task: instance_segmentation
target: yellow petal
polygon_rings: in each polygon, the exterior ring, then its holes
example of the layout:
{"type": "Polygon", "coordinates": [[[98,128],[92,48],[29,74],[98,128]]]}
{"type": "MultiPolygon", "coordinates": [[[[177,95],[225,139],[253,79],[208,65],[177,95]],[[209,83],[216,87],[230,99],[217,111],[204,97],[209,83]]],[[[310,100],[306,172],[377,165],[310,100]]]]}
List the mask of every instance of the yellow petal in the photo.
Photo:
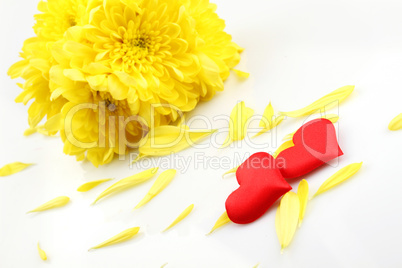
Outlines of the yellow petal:
{"type": "Polygon", "coordinates": [[[300,226],[304,217],[306,207],[308,200],[309,188],[308,183],[304,178],[299,184],[297,192],[298,198],[299,196],[300,205],[299,222],[299,226],[300,226]]]}
{"type": "Polygon", "coordinates": [[[45,130],[45,126],[43,125],[39,125],[41,126],[37,126],[36,129],[37,132],[43,135],[52,137],[53,136],[55,135],[57,131],[49,132],[46,128],[45,130]]]}
{"type": "Polygon", "coordinates": [[[300,117],[312,114],[326,110],[334,107],[348,97],[354,90],[354,86],[344,86],[332,92],[309,105],[301,109],[289,112],[281,112],[281,114],[286,116],[293,117],[300,117]]]}
{"type": "Polygon", "coordinates": [[[389,124],[388,129],[389,127],[389,130],[393,131],[397,130],[402,129],[402,113],[400,114],[393,119],[389,124]]]}
{"type": "Polygon", "coordinates": [[[276,157],[277,157],[280,152],[284,151],[284,150],[294,146],[293,140],[289,140],[287,141],[286,141],[282,144],[280,146],[274,153],[273,156],[276,157]]]}
{"type": "Polygon", "coordinates": [[[4,166],[0,169],[0,176],[6,176],[14,174],[19,172],[32,165],[32,164],[27,163],[16,162],[12,163],[11,163],[4,166]]]}
{"type": "Polygon", "coordinates": [[[245,78],[243,79],[249,78],[250,74],[250,73],[245,72],[235,69],[233,69],[233,70],[238,77],[241,78],[245,78]]]}
{"type": "MultiPolygon", "coordinates": [[[[329,115],[325,115],[320,118],[324,118],[329,120],[333,123],[335,123],[339,120],[339,116],[335,114],[327,114],[329,115]]],[[[286,135],[282,140],[285,141],[293,138],[293,137],[296,132],[295,130],[294,132],[286,135]]]]}
{"type": "Polygon", "coordinates": [[[296,193],[291,192],[287,192],[283,197],[277,210],[275,221],[276,230],[280,245],[281,245],[281,254],[283,251],[283,249],[287,247],[290,243],[293,237],[297,227],[299,217],[300,209],[300,203],[299,198],[296,193]]]}
{"type": "Polygon", "coordinates": [[[164,189],[165,189],[172,180],[176,174],[176,170],[172,169],[169,169],[160,174],[151,188],[144,198],[140,201],[138,205],[135,207],[136,209],[144,205],[154,198],[157,195],[164,189]]]}
{"type": "Polygon", "coordinates": [[[363,163],[363,162],[359,163],[354,163],[347,166],[341,169],[334,174],[323,183],[315,194],[314,197],[330,189],[346,180],[352,176],[357,172],[359,171],[363,163]]]}
{"type": "Polygon", "coordinates": [[[253,109],[246,107],[243,101],[238,103],[237,103],[235,107],[233,109],[230,116],[229,133],[228,137],[222,146],[223,147],[224,147],[228,146],[231,142],[241,140],[246,136],[247,128],[249,127],[245,124],[248,124],[249,119],[253,116],[254,112],[253,109]]]}
{"type": "Polygon", "coordinates": [[[37,245],[39,255],[42,260],[45,261],[47,260],[47,256],[45,252],[45,251],[40,248],[39,241],[37,245]]]}
{"type": "Polygon", "coordinates": [[[63,117],[62,113],[60,113],[53,116],[47,120],[43,127],[44,127],[44,129],[50,133],[54,132],[55,133],[56,133],[65,126],[63,126],[64,120],[63,122],[63,117]]]}
{"type": "Polygon", "coordinates": [[[263,128],[260,132],[256,134],[253,138],[258,136],[274,128],[278,125],[284,120],[285,116],[282,115],[277,117],[274,116],[274,110],[270,102],[269,104],[265,109],[261,120],[259,124],[259,126],[263,128]]]}
{"type": "Polygon", "coordinates": [[[259,124],[259,126],[265,129],[270,128],[270,127],[272,123],[272,119],[274,115],[274,110],[270,102],[266,108],[265,109],[261,120],[259,124]]]}
{"type": "Polygon", "coordinates": [[[228,216],[226,210],[218,219],[215,224],[211,230],[207,235],[211,234],[212,232],[221,227],[225,225],[230,222],[231,222],[231,221],[228,216]]]}
{"type": "Polygon", "coordinates": [[[190,130],[185,126],[173,126],[169,125],[167,126],[163,126],[157,127],[151,130],[144,139],[145,142],[142,143],[139,148],[140,158],[146,156],[160,156],[169,155],[173,153],[176,153],[185,149],[192,146],[200,140],[210,135],[217,130],[195,131],[190,130]]]}
{"type": "Polygon", "coordinates": [[[146,181],[151,178],[155,175],[158,169],[159,168],[151,168],[149,169],[144,171],[128,177],[121,180],[117,182],[108,188],[99,195],[93,203],[94,204],[98,202],[101,199],[112,194],[120,192],[128,189],[141,183],[146,181]]]}
{"type": "Polygon", "coordinates": [[[222,177],[226,176],[227,175],[232,173],[236,173],[237,170],[239,166],[236,167],[231,169],[223,174],[222,177]]]}
{"type": "Polygon", "coordinates": [[[77,191],[82,192],[86,192],[105,182],[112,180],[112,178],[106,178],[108,179],[103,179],[97,180],[82,184],[77,190],[77,191]]]}
{"type": "Polygon", "coordinates": [[[25,130],[23,134],[25,136],[29,136],[37,132],[36,129],[37,128],[29,128],[25,130]]]}
{"type": "Polygon", "coordinates": [[[126,230],[103,242],[89,249],[97,249],[108,246],[126,241],[131,239],[139,232],[140,228],[141,227],[134,227],[126,230]]]}
{"type": "Polygon", "coordinates": [[[254,266],[252,267],[255,268],[259,267],[260,263],[259,263],[254,266]]]}
{"type": "Polygon", "coordinates": [[[168,230],[174,226],[188,216],[193,209],[194,208],[194,204],[192,204],[184,210],[166,229],[164,229],[163,232],[164,232],[168,230]]]}
{"type": "Polygon", "coordinates": [[[161,268],[163,268],[169,263],[166,263],[162,265],[161,268]]]}
{"type": "Polygon", "coordinates": [[[47,210],[64,206],[69,203],[70,199],[69,197],[65,196],[62,196],[55,198],[47,202],[32,210],[26,213],[39,212],[47,210]]]}

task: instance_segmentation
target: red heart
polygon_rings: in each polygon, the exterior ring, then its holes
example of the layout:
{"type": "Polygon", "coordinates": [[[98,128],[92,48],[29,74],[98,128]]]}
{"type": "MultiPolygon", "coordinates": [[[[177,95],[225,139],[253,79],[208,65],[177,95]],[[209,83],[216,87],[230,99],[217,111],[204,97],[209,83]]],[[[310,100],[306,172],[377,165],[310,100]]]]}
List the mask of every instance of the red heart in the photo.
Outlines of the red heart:
{"type": "Polygon", "coordinates": [[[276,161],[282,163],[281,165],[277,165],[282,174],[285,178],[295,178],[306,174],[317,168],[327,162],[339,156],[344,155],[338,144],[334,126],[331,121],[322,118],[313,120],[305,124],[294,134],[293,139],[294,146],[284,150],[276,157],[276,161]]]}
{"type": "Polygon", "coordinates": [[[237,169],[236,176],[240,187],[229,195],[225,203],[227,214],[231,221],[240,224],[246,224],[254,221],[263,215],[273,203],[292,188],[284,179],[279,169],[275,168],[275,160],[269,153],[261,152],[252,155],[237,169]]]}

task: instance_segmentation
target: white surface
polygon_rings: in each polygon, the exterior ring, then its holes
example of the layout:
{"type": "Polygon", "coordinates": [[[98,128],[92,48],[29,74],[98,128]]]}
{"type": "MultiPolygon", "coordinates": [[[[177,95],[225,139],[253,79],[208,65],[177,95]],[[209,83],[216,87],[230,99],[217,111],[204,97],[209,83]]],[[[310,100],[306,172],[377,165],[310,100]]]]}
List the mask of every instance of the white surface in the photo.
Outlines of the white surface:
{"type": "MultiPolygon", "coordinates": [[[[402,2],[386,0],[344,0],[332,1],[248,0],[214,1],[219,5],[218,13],[227,21],[227,29],[238,43],[246,49],[238,68],[252,73],[250,79],[242,83],[233,75],[226,83],[225,91],[209,102],[203,104],[192,114],[203,114],[211,118],[220,114],[229,114],[236,101],[243,100],[260,114],[271,100],[276,110],[291,110],[302,107],[336,88],[350,84],[356,85],[356,91],[339,109],[340,119],[339,123],[340,143],[345,155],[340,158],[338,166],[322,168],[307,177],[312,193],[323,181],[338,169],[350,163],[364,161],[364,167],[353,179],[313,200],[308,205],[305,219],[288,249],[281,256],[274,226],[274,209],[269,210],[260,220],[248,225],[228,225],[210,236],[204,236],[224,210],[224,202],[228,194],[237,187],[235,177],[221,178],[224,168],[211,168],[193,167],[176,177],[169,187],[144,207],[133,213],[132,209],[152,185],[153,180],[119,195],[106,199],[95,206],[89,206],[97,194],[116,180],[105,184],[87,193],[75,192],[78,185],[91,180],[110,177],[120,179],[137,172],[138,168],[128,169],[128,161],[116,161],[109,165],[96,169],[89,163],[77,163],[74,158],[63,154],[61,140],[36,134],[29,137],[21,136],[26,127],[26,107],[12,102],[21,90],[6,75],[7,69],[17,58],[24,39],[32,35],[33,15],[36,11],[36,1],[15,0],[0,2],[0,81],[2,86],[0,101],[0,165],[15,161],[36,162],[34,166],[18,174],[0,179],[0,267],[98,267],[159,267],[167,262],[167,267],[252,267],[258,263],[263,267],[401,267],[402,211],[402,132],[391,132],[387,130],[388,121],[401,112],[402,72],[402,2]],[[91,252],[86,249],[132,226],[141,226],[141,235],[127,243],[91,252]],[[42,203],[60,195],[69,195],[73,200],[67,207],[35,215],[26,215],[25,212],[42,203]],[[196,204],[193,213],[184,221],[167,233],[159,233],[190,203],[196,204]],[[42,263],[35,248],[38,240],[49,257],[48,263],[42,263]]],[[[232,156],[236,153],[251,153],[259,151],[241,142],[236,148],[187,150],[178,155],[192,158],[196,152],[211,156],[232,156]]],[[[287,120],[278,129],[278,139],[302,125],[302,120],[287,120]]],[[[270,133],[255,139],[262,144],[271,138],[270,133]]],[[[224,122],[213,122],[213,128],[225,127],[224,122]]],[[[298,179],[291,184],[297,186],[298,179]]]]}

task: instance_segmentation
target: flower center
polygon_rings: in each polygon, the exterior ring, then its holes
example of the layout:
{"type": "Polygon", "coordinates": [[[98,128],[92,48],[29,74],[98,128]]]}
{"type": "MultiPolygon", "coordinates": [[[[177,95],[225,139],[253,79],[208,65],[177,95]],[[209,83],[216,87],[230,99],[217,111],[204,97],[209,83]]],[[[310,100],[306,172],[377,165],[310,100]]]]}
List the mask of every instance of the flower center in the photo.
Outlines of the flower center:
{"type": "Polygon", "coordinates": [[[156,52],[158,48],[158,39],[154,32],[147,33],[143,30],[135,29],[128,29],[121,38],[121,42],[115,42],[113,51],[112,56],[115,60],[121,59],[122,66],[125,71],[129,72],[143,64],[152,63],[154,60],[156,52]]]}
{"type": "Polygon", "coordinates": [[[68,23],[69,27],[72,27],[77,25],[76,18],[73,16],[69,16],[68,19],[68,23]]]}
{"type": "Polygon", "coordinates": [[[132,35],[128,34],[124,36],[123,42],[120,46],[120,53],[123,57],[123,61],[126,63],[133,64],[140,61],[146,57],[154,54],[154,46],[155,42],[154,42],[152,37],[144,35],[138,34],[132,35]]]}

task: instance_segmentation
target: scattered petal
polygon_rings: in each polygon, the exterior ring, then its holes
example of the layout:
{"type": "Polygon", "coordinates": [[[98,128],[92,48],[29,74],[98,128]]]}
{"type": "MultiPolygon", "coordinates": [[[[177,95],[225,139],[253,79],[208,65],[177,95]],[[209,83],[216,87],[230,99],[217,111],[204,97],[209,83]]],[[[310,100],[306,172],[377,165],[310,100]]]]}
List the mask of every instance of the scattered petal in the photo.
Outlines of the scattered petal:
{"type": "Polygon", "coordinates": [[[299,223],[299,227],[300,227],[304,217],[306,207],[308,200],[309,188],[308,183],[304,178],[299,184],[297,192],[298,197],[299,197],[300,204],[299,223]]]}
{"type": "MultiPolygon", "coordinates": [[[[333,123],[335,123],[339,120],[339,116],[335,114],[327,114],[329,115],[325,115],[320,118],[324,118],[329,120],[333,123]]],[[[296,132],[295,130],[294,132],[286,135],[282,140],[283,141],[289,140],[293,138],[293,136],[296,132]]]]}
{"type": "Polygon", "coordinates": [[[64,206],[69,203],[70,199],[69,197],[65,196],[61,196],[51,200],[28,212],[26,213],[39,212],[47,210],[64,206]]]}
{"type": "Polygon", "coordinates": [[[211,230],[207,235],[211,234],[213,232],[217,229],[225,225],[230,222],[231,222],[231,221],[228,216],[226,210],[218,219],[215,224],[211,230]]]}
{"type": "Polygon", "coordinates": [[[33,127],[26,129],[23,134],[25,136],[29,136],[37,132],[36,128],[31,128],[33,127]]]}
{"type": "Polygon", "coordinates": [[[172,180],[176,174],[176,170],[172,169],[169,169],[160,174],[159,176],[154,183],[149,191],[146,195],[139,203],[135,208],[135,209],[139,208],[147,203],[151,200],[157,195],[164,189],[165,189],[172,180]]]}
{"type": "Polygon", "coordinates": [[[359,163],[354,163],[347,166],[341,169],[334,174],[323,183],[313,197],[314,197],[330,189],[346,180],[352,176],[357,172],[359,171],[363,163],[363,162],[359,163]]]}
{"type": "Polygon", "coordinates": [[[245,78],[243,79],[249,78],[250,74],[251,73],[249,73],[235,69],[232,69],[239,78],[245,78]]]}
{"type": "Polygon", "coordinates": [[[40,248],[39,241],[37,245],[39,255],[42,260],[45,261],[47,260],[47,256],[45,251],[40,248]]]}
{"type": "Polygon", "coordinates": [[[300,203],[299,198],[296,194],[292,192],[288,192],[282,198],[276,214],[275,221],[276,230],[277,234],[281,247],[281,254],[283,251],[290,243],[293,237],[297,227],[300,211],[300,203]]]}
{"type": "Polygon", "coordinates": [[[105,182],[112,180],[112,178],[108,178],[106,179],[102,179],[89,182],[82,184],[77,190],[77,191],[82,192],[86,192],[105,182]]]}
{"type": "Polygon", "coordinates": [[[388,128],[390,129],[388,130],[394,131],[402,129],[402,113],[400,114],[393,119],[389,124],[388,128]]]}
{"type": "Polygon", "coordinates": [[[176,153],[194,145],[200,140],[210,135],[217,130],[213,130],[195,131],[188,129],[188,127],[183,125],[181,126],[173,126],[169,125],[167,126],[163,126],[157,127],[151,130],[144,139],[145,142],[142,143],[139,148],[139,156],[135,161],[145,156],[162,156],[169,155],[173,153],[176,153]]]}
{"type": "Polygon", "coordinates": [[[184,210],[166,229],[164,229],[163,232],[164,232],[168,230],[174,226],[188,216],[193,209],[194,208],[194,204],[192,204],[184,210]]]}
{"type": "Polygon", "coordinates": [[[270,102],[269,105],[266,107],[261,120],[259,124],[259,126],[263,128],[260,132],[256,134],[253,138],[259,136],[264,133],[269,131],[274,128],[278,125],[284,120],[285,116],[281,115],[277,117],[274,116],[274,111],[272,106],[270,102]]]}
{"type": "Polygon", "coordinates": [[[39,133],[43,135],[52,137],[53,136],[57,133],[55,132],[50,132],[46,129],[44,125],[39,125],[41,126],[37,126],[36,129],[37,133],[39,133]]]}
{"type": "Polygon", "coordinates": [[[249,120],[253,115],[254,114],[254,110],[245,106],[245,104],[242,100],[241,102],[237,103],[233,109],[230,116],[229,130],[229,134],[226,139],[222,147],[226,147],[227,146],[231,143],[235,141],[241,140],[245,138],[248,126],[247,124],[249,120]]]}
{"type": "Polygon", "coordinates": [[[227,175],[232,173],[236,173],[237,170],[239,166],[235,167],[224,173],[222,176],[223,177],[227,175]]]}
{"type": "Polygon", "coordinates": [[[273,155],[274,157],[278,156],[280,152],[284,151],[284,150],[294,146],[293,140],[287,140],[289,141],[285,141],[283,144],[282,143],[279,147],[274,153],[273,155]]]}
{"type": "Polygon", "coordinates": [[[6,165],[1,168],[0,169],[0,176],[8,176],[19,172],[32,165],[31,163],[27,163],[15,162],[6,165]]]}
{"type": "Polygon", "coordinates": [[[123,242],[131,239],[139,232],[140,228],[141,227],[134,227],[126,230],[103,242],[89,249],[89,250],[96,249],[97,249],[115,244],[123,242]]]}
{"type": "Polygon", "coordinates": [[[319,112],[323,112],[326,110],[334,107],[348,97],[354,90],[354,86],[344,86],[332,92],[316,101],[309,105],[301,109],[289,112],[281,112],[281,114],[286,116],[293,117],[300,117],[313,114],[319,112]]]}
{"type": "Polygon", "coordinates": [[[144,171],[128,177],[121,180],[117,182],[108,188],[99,195],[93,203],[94,204],[98,202],[101,199],[112,194],[120,192],[128,189],[141,183],[146,181],[151,178],[155,175],[158,169],[159,168],[151,168],[149,169],[144,171]]]}

